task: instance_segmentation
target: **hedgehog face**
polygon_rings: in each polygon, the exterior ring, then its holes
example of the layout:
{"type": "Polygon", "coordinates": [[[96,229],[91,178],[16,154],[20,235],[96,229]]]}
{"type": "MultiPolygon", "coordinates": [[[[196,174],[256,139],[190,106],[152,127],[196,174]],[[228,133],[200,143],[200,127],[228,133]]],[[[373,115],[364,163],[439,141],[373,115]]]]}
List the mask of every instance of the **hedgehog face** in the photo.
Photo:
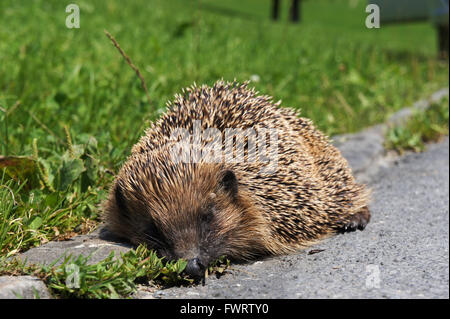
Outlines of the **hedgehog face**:
{"type": "Polygon", "coordinates": [[[174,175],[174,167],[168,168],[172,173],[172,179],[160,178],[154,173],[150,179],[140,180],[135,177],[141,174],[130,177],[124,176],[116,181],[107,209],[110,230],[118,235],[129,239],[135,244],[146,244],[148,248],[154,249],[167,260],[184,259],[188,261],[186,272],[195,278],[202,278],[209,263],[224,255],[237,259],[246,259],[253,256],[263,244],[259,242],[258,231],[261,227],[260,214],[253,213],[252,207],[241,193],[236,175],[230,170],[214,168],[205,165],[191,169],[187,166],[181,169],[184,173],[174,175]]]}

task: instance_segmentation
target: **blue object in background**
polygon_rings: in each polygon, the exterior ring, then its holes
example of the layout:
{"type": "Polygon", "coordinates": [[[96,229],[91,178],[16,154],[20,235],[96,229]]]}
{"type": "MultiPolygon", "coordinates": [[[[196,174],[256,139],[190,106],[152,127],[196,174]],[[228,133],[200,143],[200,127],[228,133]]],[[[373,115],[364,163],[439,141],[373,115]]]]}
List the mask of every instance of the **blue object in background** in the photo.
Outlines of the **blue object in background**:
{"type": "Polygon", "coordinates": [[[449,25],[449,0],[436,0],[432,2],[436,2],[431,8],[431,18],[433,23],[443,25],[449,25]]]}
{"type": "Polygon", "coordinates": [[[369,0],[367,4],[375,4],[379,6],[380,10],[380,21],[381,27],[386,23],[398,23],[420,21],[430,21],[435,26],[438,37],[438,48],[440,57],[446,59],[449,55],[449,0],[369,0]]]}
{"type": "Polygon", "coordinates": [[[367,4],[375,4],[379,6],[380,10],[380,23],[393,23],[419,21],[427,21],[429,20],[437,24],[448,24],[449,2],[448,0],[369,0],[367,4]]]}

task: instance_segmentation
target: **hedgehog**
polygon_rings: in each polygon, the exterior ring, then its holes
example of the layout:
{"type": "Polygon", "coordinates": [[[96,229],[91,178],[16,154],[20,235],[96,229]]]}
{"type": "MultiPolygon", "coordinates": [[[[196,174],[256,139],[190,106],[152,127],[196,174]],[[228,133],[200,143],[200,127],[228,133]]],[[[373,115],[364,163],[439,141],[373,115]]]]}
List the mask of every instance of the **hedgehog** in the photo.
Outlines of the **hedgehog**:
{"type": "Polygon", "coordinates": [[[167,111],[146,130],[121,168],[113,183],[104,208],[104,217],[107,229],[114,234],[136,245],[143,244],[168,260],[183,259],[187,261],[185,272],[193,278],[202,279],[209,264],[223,255],[233,261],[246,261],[265,256],[287,254],[297,251],[333,234],[364,229],[370,219],[369,204],[370,192],[365,185],[357,183],[347,162],[326,136],[315,128],[311,120],[300,117],[299,111],[280,106],[280,101],[275,103],[271,97],[260,94],[246,83],[220,81],[211,86],[191,86],[175,96],[174,102],[167,102],[167,111]],[[268,132],[275,132],[272,139],[268,139],[268,132]],[[217,134],[203,134],[212,131],[217,134]],[[254,143],[256,135],[259,143],[254,143]]]}

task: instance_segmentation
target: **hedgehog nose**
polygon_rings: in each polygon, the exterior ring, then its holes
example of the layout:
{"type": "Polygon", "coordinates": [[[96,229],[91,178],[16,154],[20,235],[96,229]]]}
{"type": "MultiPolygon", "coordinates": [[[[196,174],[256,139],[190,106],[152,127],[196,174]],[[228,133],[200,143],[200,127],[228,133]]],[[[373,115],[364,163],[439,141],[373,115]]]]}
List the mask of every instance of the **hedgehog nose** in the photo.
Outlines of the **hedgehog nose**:
{"type": "Polygon", "coordinates": [[[200,279],[204,277],[204,274],[206,269],[204,265],[200,262],[199,258],[193,258],[188,261],[185,271],[186,273],[196,279],[200,279]]]}

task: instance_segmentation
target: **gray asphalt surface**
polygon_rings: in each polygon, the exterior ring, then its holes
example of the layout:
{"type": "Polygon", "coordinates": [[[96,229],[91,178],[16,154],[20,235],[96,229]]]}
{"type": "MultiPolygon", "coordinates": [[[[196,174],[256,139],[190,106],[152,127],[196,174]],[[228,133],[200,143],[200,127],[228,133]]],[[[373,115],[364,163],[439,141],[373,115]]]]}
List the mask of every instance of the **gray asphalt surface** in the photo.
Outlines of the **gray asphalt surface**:
{"type": "Polygon", "coordinates": [[[425,153],[407,155],[388,167],[382,169],[370,183],[373,190],[372,219],[365,231],[338,235],[297,254],[260,260],[249,264],[233,265],[233,270],[219,279],[207,278],[206,286],[178,287],[156,291],[140,291],[137,297],[144,298],[403,298],[449,298],[449,144],[448,138],[443,142],[429,146],[425,153]],[[325,251],[313,254],[307,253],[317,248],[325,251]]]}

